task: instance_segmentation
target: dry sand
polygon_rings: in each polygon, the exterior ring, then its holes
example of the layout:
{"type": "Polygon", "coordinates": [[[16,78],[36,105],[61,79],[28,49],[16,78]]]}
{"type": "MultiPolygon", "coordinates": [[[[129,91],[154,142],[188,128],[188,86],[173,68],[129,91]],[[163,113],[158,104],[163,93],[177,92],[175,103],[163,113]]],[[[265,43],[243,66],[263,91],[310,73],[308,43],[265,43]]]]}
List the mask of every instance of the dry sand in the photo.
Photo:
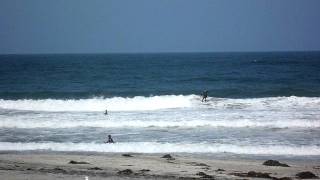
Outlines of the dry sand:
{"type": "Polygon", "coordinates": [[[319,176],[320,174],[320,162],[314,161],[299,161],[281,160],[281,162],[290,165],[290,167],[266,166],[261,164],[266,160],[256,159],[243,159],[227,158],[223,159],[208,157],[204,157],[200,158],[196,156],[188,154],[171,154],[174,159],[160,158],[165,154],[129,154],[133,157],[126,157],[118,153],[94,154],[68,153],[24,152],[2,152],[0,155],[0,180],[41,180],[46,179],[50,180],[55,179],[87,180],[110,179],[214,179],[255,179],[250,177],[240,177],[239,175],[253,171],[257,172],[270,173],[270,176],[275,178],[288,177],[294,179],[296,174],[303,171],[310,171],[319,176]],[[79,162],[86,162],[90,164],[69,164],[71,160],[79,162]]]}

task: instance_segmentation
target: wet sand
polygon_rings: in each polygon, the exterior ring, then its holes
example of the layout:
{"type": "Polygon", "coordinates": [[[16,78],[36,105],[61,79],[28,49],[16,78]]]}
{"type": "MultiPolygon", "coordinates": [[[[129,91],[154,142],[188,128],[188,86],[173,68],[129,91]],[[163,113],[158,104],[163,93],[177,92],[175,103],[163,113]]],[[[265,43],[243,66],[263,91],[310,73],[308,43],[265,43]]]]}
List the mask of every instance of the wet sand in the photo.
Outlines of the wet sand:
{"type": "Polygon", "coordinates": [[[85,179],[91,180],[108,179],[257,179],[257,177],[247,177],[247,172],[252,171],[259,173],[266,173],[271,177],[266,179],[277,179],[285,177],[295,179],[298,172],[309,171],[318,176],[320,175],[320,162],[314,161],[292,160],[281,160],[281,163],[286,163],[291,167],[267,166],[261,164],[267,159],[223,158],[225,159],[204,156],[198,157],[191,154],[171,154],[172,158],[162,158],[163,154],[128,154],[124,155],[119,153],[86,154],[74,152],[74,153],[51,152],[1,152],[0,157],[0,179],[9,180],[21,180],[30,179],[35,180],[50,179],[85,179]]]}

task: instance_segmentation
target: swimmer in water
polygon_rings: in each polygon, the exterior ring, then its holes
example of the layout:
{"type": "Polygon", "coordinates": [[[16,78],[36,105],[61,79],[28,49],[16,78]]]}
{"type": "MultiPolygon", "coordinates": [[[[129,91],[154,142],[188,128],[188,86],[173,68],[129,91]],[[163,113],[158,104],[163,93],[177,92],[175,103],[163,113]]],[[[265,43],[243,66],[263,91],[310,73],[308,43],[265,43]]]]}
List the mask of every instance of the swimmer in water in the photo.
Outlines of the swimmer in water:
{"type": "Polygon", "coordinates": [[[104,143],[114,143],[113,139],[112,139],[111,135],[108,135],[108,140],[104,143]]]}

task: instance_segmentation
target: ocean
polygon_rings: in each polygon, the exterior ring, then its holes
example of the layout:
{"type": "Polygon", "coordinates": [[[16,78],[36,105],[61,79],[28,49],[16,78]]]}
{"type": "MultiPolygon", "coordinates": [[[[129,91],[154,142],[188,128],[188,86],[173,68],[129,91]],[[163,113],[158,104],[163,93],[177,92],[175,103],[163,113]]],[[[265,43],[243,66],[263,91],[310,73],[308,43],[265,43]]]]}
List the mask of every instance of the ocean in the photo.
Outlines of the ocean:
{"type": "Polygon", "coordinates": [[[56,151],[170,153],[220,154],[268,156],[320,156],[320,52],[263,52],[259,53],[193,53],[105,54],[13,55],[0,55],[0,151],[56,151]],[[208,102],[201,102],[201,92],[208,90],[208,102]],[[110,133],[116,143],[112,144],[104,144],[110,133]],[[103,114],[107,108],[108,115],[103,114]]]}

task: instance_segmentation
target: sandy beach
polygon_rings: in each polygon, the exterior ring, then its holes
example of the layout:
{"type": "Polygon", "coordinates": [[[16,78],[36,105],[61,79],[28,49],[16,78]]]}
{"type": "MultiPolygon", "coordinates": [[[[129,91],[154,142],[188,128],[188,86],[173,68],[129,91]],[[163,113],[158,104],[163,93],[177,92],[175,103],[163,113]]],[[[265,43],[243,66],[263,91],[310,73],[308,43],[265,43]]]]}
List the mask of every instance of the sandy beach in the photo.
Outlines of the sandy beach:
{"type": "Polygon", "coordinates": [[[47,179],[88,179],[92,180],[105,179],[200,179],[253,179],[262,177],[265,179],[293,179],[297,178],[296,174],[300,172],[309,171],[318,176],[320,175],[320,162],[315,161],[293,160],[280,160],[291,167],[269,166],[263,165],[264,160],[257,159],[233,158],[209,158],[203,156],[199,157],[189,154],[171,154],[171,158],[163,158],[164,154],[124,154],[114,153],[92,154],[75,153],[43,152],[2,152],[0,155],[0,175],[1,179],[10,180],[21,180],[30,179],[34,180],[47,179]],[[247,173],[254,170],[254,173],[247,173]]]}

